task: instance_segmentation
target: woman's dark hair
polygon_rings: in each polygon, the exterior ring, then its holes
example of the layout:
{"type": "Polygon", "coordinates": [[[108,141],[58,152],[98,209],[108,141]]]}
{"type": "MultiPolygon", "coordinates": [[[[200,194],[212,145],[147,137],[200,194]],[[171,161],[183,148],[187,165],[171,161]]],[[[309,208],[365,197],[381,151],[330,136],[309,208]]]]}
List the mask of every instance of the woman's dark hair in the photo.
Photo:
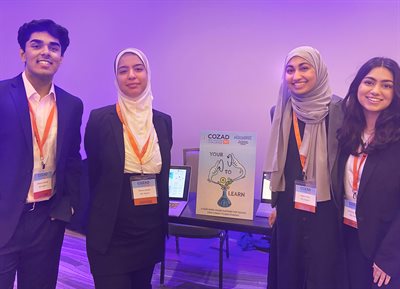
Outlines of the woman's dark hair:
{"type": "Polygon", "coordinates": [[[337,133],[337,137],[341,148],[344,152],[357,155],[361,144],[363,148],[362,152],[369,153],[378,150],[384,149],[387,145],[396,141],[400,140],[400,68],[396,61],[389,58],[380,57],[376,57],[369,60],[360,68],[351,84],[348,92],[342,104],[342,108],[344,112],[344,118],[342,126],[337,133]],[[362,107],[358,100],[358,89],[362,81],[371,70],[378,67],[383,67],[387,69],[392,73],[394,82],[393,91],[394,89],[393,99],[390,105],[380,113],[376,121],[374,137],[371,143],[366,148],[362,140],[362,136],[366,123],[362,107]]]}
{"type": "Polygon", "coordinates": [[[61,47],[61,55],[63,56],[70,42],[68,34],[68,30],[62,26],[49,19],[43,19],[39,20],[33,20],[29,23],[25,23],[19,28],[18,33],[18,42],[22,50],[25,51],[27,41],[30,39],[31,35],[35,32],[46,32],[55,38],[59,40],[61,47]]]}

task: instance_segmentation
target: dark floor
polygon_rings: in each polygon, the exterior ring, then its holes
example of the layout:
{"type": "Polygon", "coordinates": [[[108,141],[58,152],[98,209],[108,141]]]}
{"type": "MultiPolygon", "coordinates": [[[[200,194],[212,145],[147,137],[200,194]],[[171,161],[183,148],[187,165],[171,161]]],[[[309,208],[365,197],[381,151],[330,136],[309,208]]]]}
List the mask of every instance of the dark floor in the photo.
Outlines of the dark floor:
{"type": "MultiPolygon", "coordinates": [[[[175,239],[172,238],[167,241],[165,285],[161,287],[159,281],[160,276],[159,263],[156,267],[153,277],[153,289],[165,288],[188,289],[199,289],[218,288],[218,257],[219,239],[180,239],[180,245],[181,251],[179,255],[175,252],[175,239]]],[[[228,259],[224,256],[224,288],[249,289],[266,288],[266,278],[268,262],[268,253],[258,250],[254,250],[243,251],[238,244],[238,240],[244,237],[242,233],[236,232],[230,232],[230,237],[229,241],[230,249],[230,258],[228,259]]],[[[94,288],[85,251],[85,241],[84,237],[73,232],[66,232],[62,253],[57,289],[85,289],[94,288]]],[[[261,240],[261,236],[255,235],[246,241],[261,240]]]]}

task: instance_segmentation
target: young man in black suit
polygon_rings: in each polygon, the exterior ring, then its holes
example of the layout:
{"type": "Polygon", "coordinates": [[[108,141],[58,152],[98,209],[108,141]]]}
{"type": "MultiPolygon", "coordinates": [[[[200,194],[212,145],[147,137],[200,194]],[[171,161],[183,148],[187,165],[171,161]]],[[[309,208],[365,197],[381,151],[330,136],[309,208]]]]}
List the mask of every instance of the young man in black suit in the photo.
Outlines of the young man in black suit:
{"type": "Polygon", "coordinates": [[[78,202],[79,192],[79,181],[81,168],[80,145],[81,139],[80,130],[83,108],[81,100],[53,84],[53,78],[59,67],[69,43],[68,30],[48,19],[30,21],[21,26],[18,32],[18,40],[20,47],[20,56],[25,65],[24,71],[14,78],[0,82],[0,119],[2,123],[0,129],[0,203],[0,288],[5,289],[13,288],[16,271],[19,289],[52,289],[56,287],[60,254],[66,224],[70,219],[78,202]]]}

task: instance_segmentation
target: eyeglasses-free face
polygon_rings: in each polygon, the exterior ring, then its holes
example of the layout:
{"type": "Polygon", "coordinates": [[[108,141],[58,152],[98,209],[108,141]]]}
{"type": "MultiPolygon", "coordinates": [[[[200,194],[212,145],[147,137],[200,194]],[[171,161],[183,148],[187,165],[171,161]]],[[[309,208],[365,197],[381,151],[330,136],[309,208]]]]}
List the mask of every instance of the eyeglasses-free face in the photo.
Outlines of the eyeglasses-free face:
{"type": "Polygon", "coordinates": [[[308,62],[304,59],[298,56],[294,56],[296,57],[291,58],[288,63],[286,67],[285,75],[285,79],[287,83],[287,85],[291,92],[297,95],[302,95],[307,93],[311,91],[315,87],[317,80],[316,72],[313,66],[308,62]]]}
{"type": "Polygon", "coordinates": [[[26,43],[25,47],[25,51],[21,49],[20,56],[23,62],[25,62],[25,69],[27,78],[31,81],[36,79],[52,81],[52,80],[60,65],[63,58],[61,54],[61,46],[59,40],[55,38],[46,32],[34,32],[26,43]]]}
{"type": "Polygon", "coordinates": [[[357,97],[359,102],[363,108],[364,113],[373,113],[378,114],[382,111],[389,107],[393,99],[394,93],[394,82],[393,75],[391,71],[384,67],[376,67],[369,72],[363,79],[360,84],[358,88],[357,97]]]}
{"type": "Polygon", "coordinates": [[[127,96],[134,99],[141,95],[142,92],[146,89],[148,81],[148,76],[146,68],[140,58],[136,54],[130,53],[125,53],[120,59],[118,65],[116,74],[117,80],[118,85],[121,91],[127,96]]]}

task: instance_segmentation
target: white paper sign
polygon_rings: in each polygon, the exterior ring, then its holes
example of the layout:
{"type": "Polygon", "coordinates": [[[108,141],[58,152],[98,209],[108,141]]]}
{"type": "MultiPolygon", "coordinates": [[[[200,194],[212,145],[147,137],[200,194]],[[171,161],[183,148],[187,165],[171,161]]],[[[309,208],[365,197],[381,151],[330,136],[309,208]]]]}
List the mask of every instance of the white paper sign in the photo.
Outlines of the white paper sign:
{"type": "Polygon", "coordinates": [[[235,132],[213,131],[206,131],[201,133],[199,167],[197,191],[196,210],[196,214],[253,220],[254,195],[255,165],[256,155],[256,135],[252,132],[235,132]]]}

